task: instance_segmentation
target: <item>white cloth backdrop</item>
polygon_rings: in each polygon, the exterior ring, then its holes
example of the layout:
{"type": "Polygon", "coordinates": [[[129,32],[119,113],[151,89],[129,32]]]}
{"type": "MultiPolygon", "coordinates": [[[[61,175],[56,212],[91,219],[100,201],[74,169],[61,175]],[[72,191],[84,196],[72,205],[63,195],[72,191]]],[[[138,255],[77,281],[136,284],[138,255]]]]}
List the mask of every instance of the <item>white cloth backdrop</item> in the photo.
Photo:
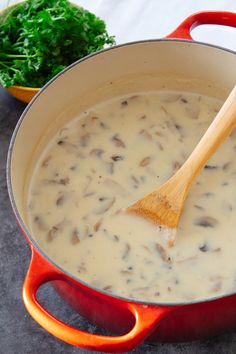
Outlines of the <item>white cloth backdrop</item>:
{"type": "MultiPolygon", "coordinates": [[[[218,10],[236,12],[236,0],[78,0],[71,1],[77,3],[98,15],[106,21],[109,34],[116,35],[116,43],[121,43],[133,41],[141,39],[160,38],[171,32],[181,21],[194,12],[206,10],[218,10]]],[[[197,40],[219,45],[236,51],[236,29],[228,27],[218,26],[202,26],[193,31],[192,35],[197,40]]],[[[8,4],[12,4],[20,0],[0,0],[0,9],[8,4]]]]}

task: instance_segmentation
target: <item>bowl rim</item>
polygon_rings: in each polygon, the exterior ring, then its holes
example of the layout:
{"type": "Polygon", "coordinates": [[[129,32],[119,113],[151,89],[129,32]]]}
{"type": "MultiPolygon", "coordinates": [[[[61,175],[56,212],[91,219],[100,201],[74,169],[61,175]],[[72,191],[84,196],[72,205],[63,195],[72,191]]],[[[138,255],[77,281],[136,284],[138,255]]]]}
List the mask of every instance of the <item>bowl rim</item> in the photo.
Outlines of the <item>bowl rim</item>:
{"type": "Polygon", "coordinates": [[[13,85],[5,88],[6,90],[13,89],[24,91],[33,91],[37,92],[42,89],[38,87],[34,88],[34,87],[23,86],[17,85],[13,85]]]}

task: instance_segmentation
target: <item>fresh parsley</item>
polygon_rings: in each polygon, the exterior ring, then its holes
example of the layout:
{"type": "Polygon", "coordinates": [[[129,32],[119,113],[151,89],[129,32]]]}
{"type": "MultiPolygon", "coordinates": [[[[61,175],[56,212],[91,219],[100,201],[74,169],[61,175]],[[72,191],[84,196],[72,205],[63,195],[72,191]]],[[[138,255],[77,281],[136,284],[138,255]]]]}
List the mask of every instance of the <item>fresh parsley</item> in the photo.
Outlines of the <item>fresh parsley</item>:
{"type": "Polygon", "coordinates": [[[109,36],[107,32],[105,22],[90,12],[80,7],[73,5],[67,0],[27,0],[10,8],[0,20],[0,84],[5,87],[15,85],[19,85],[27,87],[41,87],[49,80],[73,62],[89,54],[103,49],[105,45],[113,45],[115,42],[113,36],[109,36]]]}

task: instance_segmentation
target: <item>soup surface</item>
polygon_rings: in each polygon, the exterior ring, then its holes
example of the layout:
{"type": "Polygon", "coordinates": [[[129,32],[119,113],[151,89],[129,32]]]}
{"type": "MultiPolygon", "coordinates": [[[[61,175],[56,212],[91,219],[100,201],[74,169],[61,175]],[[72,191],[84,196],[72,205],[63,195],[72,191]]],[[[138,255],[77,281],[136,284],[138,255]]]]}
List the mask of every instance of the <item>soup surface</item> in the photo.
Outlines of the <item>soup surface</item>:
{"type": "Polygon", "coordinates": [[[186,201],[174,247],[168,247],[165,237],[150,223],[140,218],[130,215],[125,215],[119,211],[157,188],[179,169],[199,140],[220,108],[222,102],[208,97],[182,92],[162,92],[141,93],[114,99],[96,106],[80,115],[60,130],[43,152],[35,167],[30,183],[28,197],[27,214],[30,230],[40,246],[53,260],[70,273],[92,285],[117,295],[148,301],[172,301],[179,302],[207,298],[236,291],[236,263],[235,259],[236,239],[236,219],[235,215],[236,201],[235,185],[236,177],[236,134],[232,134],[208,164],[192,188],[186,201]]]}

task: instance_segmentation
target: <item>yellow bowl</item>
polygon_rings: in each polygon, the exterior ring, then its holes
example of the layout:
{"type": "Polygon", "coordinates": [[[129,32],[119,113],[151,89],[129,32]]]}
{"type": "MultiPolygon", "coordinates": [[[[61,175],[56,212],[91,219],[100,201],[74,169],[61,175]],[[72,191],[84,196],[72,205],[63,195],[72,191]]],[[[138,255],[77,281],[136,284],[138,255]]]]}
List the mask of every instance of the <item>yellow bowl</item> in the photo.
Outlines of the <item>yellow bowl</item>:
{"type": "Polygon", "coordinates": [[[12,86],[6,89],[6,90],[13,96],[21,101],[28,103],[36,94],[38,91],[39,93],[40,88],[34,88],[19,86],[12,86]]]}

